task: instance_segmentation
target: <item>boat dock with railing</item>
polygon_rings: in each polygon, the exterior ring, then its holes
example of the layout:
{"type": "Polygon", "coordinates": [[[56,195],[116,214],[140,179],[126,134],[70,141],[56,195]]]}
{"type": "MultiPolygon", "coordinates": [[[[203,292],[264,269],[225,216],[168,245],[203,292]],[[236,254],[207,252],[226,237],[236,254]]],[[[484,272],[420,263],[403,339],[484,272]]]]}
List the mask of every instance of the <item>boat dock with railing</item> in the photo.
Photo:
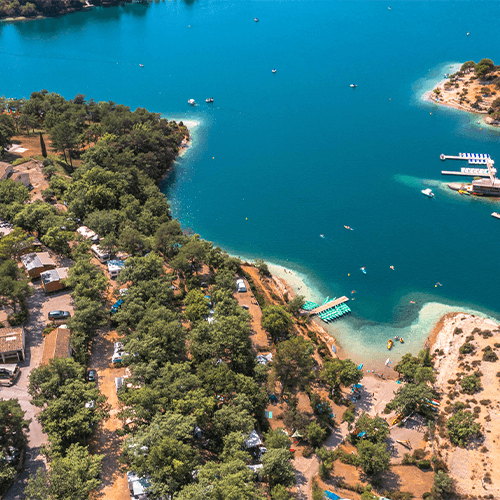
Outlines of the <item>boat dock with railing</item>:
{"type": "MultiPolygon", "coordinates": [[[[459,189],[460,192],[465,191],[470,194],[477,195],[493,196],[500,197],[500,180],[496,178],[497,171],[494,167],[494,162],[488,154],[464,153],[459,153],[459,156],[454,156],[441,154],[439,158],[443,161],[449,159],[466,161],[470,164],[479,165],[477,164],[485,165],[487,168],[461,168],[460,171],[441,171],[442,175],[465,176],[474,177],[471,183],[459,189]]],[[[455,189],[451,184],[450,189],[455,189]]]]}

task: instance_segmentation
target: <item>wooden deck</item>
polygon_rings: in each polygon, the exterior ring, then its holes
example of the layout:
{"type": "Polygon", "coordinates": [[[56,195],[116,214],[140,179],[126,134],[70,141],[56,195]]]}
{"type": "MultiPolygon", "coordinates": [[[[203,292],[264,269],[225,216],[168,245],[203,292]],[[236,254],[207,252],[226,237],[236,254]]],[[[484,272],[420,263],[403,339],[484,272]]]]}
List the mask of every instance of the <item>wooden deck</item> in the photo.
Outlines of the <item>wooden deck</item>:
{"type": "Polygon", "coordinates": [[[326,304],[320,306],[308,312],[311,316],[313,314],[318,314],[325,311],[330,309],[333,308],[338,305],[346,302],[349,300],[347,296],[343,296],[339,298],[326,304]]]}

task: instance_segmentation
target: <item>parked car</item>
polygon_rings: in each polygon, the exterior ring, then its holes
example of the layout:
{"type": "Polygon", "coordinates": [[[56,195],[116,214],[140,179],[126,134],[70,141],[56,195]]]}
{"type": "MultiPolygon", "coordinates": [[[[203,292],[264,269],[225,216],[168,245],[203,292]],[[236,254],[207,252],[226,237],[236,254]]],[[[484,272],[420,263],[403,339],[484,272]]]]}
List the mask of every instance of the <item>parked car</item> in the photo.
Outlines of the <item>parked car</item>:
{"type": "Polygon", "coordinates": [[[122,363],[123,351],[120,351],[114,353],[111,359],[112,363],[122,363]]]}
{"type": "Polygon", "coordinates": [[[118,341],[114,343],[114,350],[115,352],[119,351],[123,351],[124,345],[123,343],[118,341]]]}
{"type": "Polygon", "coordinates": [[[88,371],[87,380],[90,382],[97,382],[97,374],[96,370],[92,369],[88,371]]]}
{"type": "Polygon", "coordinates": [[[52,311],[48,313],[48,319],[52,321],[62,320],[66,320],[70,318],[71,316],[70,312],[66,311],[58,310],[54,311],[52,311]]]}
{"type": "Polygon", "coordinates": [[[120,299],[115,302],[115,303],[111,308],[111,314],[116,314],[123,303],[123,299],[120,299]]]}
{"type": "Polygon", "coordinates": [[[240,292],[247,292],[247,289],[244,280],[240,279],[239,278],[236,282],[237,286],[237,291],[240,292]]]}
{"type": "Polygon", "coordinates": [[[118,391],[123,385],[123,377],[116,377],[115,380],[115,384],[116,390],[118,393],[118,391]]]}

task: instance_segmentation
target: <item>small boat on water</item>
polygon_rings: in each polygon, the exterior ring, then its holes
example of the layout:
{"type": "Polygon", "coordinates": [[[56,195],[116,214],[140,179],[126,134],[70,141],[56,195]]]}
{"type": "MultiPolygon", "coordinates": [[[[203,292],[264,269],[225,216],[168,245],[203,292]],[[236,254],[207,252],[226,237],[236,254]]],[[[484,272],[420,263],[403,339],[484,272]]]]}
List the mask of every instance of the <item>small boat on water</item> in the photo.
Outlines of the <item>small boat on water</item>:
{"type": "Polygon", "coordinates": [[[350,84],[350,87],[353,88],[357,87],[357,84],[350,84]]]}
{"type": "Polygon", "coordinates": [[[401,336],[399,340],[400,342],[401,343],[403,344],[404,342],[404,340],[401,336]]]}
{"type": "Polygon", "coordinates": [[[491,215],[492,217],[500,219],[500,214],[496,212],[493,212],[491,215]]]}
{"type": "Polygon", "coordinates": [[[195,100],[193,99],[189,99],[188,101],[188,105],[189,104],[193,106],[197,105],[196,104],[195,100]]]}
{"type": "Polygon", "coordinates": [[[434,196],[434,194],[430,188],[426,188],[428,189],[421,190],[421,193],[428,197],[433,198],[434,196]]]}
{"type": "Polygon", "coordinates": [[[214,101],[213,97],[209,98],[208,98],[204,101],[207,103],[213,103],[214,101]]]}
{"type": "Polygon", "coordinates": [[[394,343],[392,339],[389,339],[387,343],[387,349],[390,350],[392,349],[394,343]]]}
{"type": "Polygon", "coordinates": [[[259,22],[259,19],[258,18],[254,18],[255,23],[256,22],[259,22]]]}
{"type": "Polygon", "coordinates": [[[365,274],[367,274],[365,266],[364,266],[359,269],[365,274]]]}
{"type": "Polygon", "coordinates": [[[276,69],[272,69],[272,73],[276,73],[277,70],[276,69]]]}
{"type": "Polygon", "coordinates": [[[144,66],[143,64],[139,64],[139,65],[142,69],[144,66]]]}
{"type": "Polygon", "coordinates": [[[344,228],[352,231],[353,230],[350,226],[344,225],[344,228]]]}

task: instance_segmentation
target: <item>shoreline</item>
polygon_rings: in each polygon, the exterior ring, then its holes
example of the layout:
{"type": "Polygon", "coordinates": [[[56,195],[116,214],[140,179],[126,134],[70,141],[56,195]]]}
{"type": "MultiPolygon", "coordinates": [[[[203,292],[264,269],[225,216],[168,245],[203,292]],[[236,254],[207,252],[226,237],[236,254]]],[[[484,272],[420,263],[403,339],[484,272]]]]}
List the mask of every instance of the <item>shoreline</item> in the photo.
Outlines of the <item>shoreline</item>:
{"type": "Polygon", "coordinates": [[[466,112],[478,118],[477,123],[482,126],[489,126],[495,128],[500,127],[500,119],[491,118],[488,110],[490,106],[495,99],[496,91],[491,81],[480,81],[475,75],[474,70],[470,70],[460,71],[461,65],[457,65],[458,67],[452,68],[456,71],[451,76],[457,75],[453,79],[444,78],[434,85],[432,89],[426,91],[421,97],[423,101],[444,107],[466,112]],[[476,99],[475,108],[470,102],[469,96],[474,95],[476,99]],[[489,87],[490,91],[486,94],[481,90],[489,87]]]}

